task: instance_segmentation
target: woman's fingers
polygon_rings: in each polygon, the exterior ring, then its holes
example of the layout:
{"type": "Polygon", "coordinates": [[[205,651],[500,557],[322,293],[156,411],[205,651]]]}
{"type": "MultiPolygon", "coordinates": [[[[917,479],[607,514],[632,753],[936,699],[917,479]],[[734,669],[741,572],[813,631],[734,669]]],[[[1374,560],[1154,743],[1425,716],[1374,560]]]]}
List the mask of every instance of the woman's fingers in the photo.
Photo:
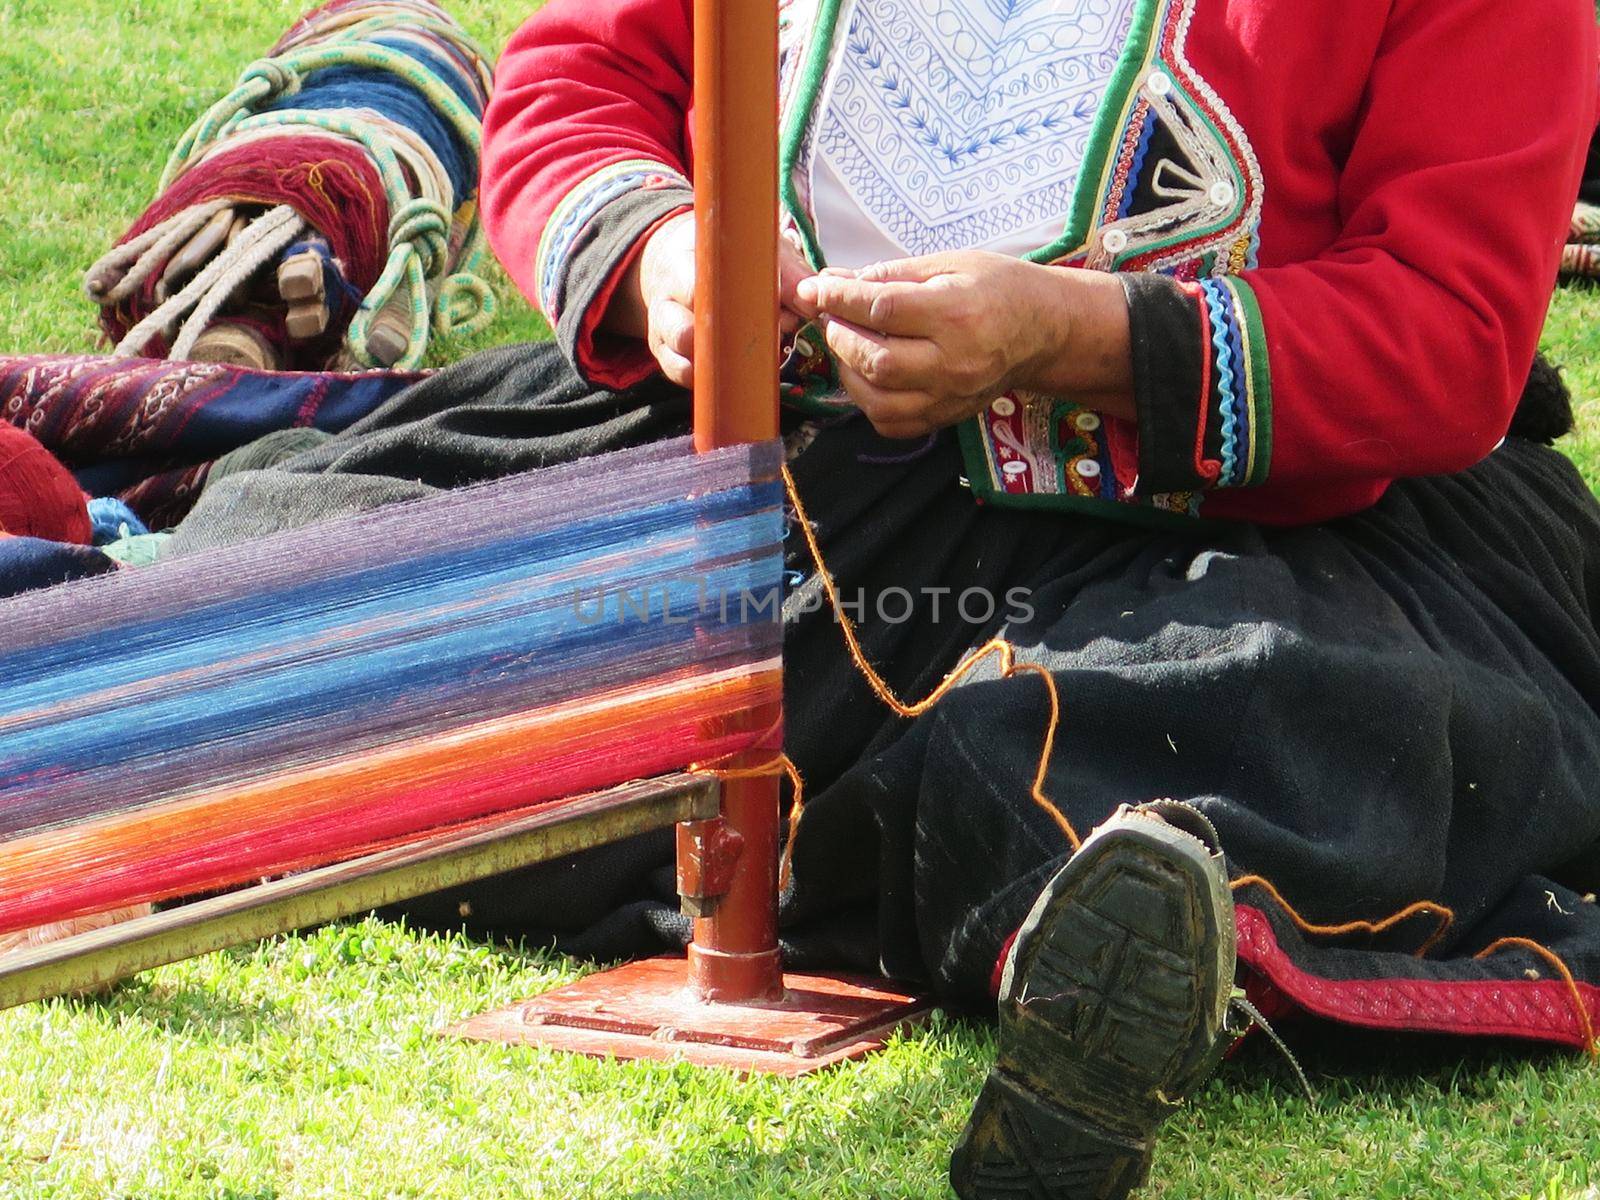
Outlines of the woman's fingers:
{"type": "Polygon", "coordinates": [[[826,322],[825,339],[839,362],[875,387],[893,391],[941,391],[940,383],[948,377],[940,347],[927,339],[886,336],[837,319],[826,322]]]}
{"type": "Polygon", "coordinates": [[[668,350],[683,358],[692,358],[694,345],[694,324],[692,311],[676,300],[660,299],[652,304],[650,310],[651,337],[654,346],[668,350]]]}
{"type": "Polygon", "coordinates": [[[848,365],[840,361],[838,365],[839,378],[852,400],[880,434],[893,438],[911,438],[926,435],[940,426],[931,416],[941,405],[936,398],[923,392],[890,390],[873,384],[848,365]]]}
{"type": "Polygon", "coordinates": [[[923,283],[943,275],[961,272],[964,266],[970,266],[971,252],[945,252],[937,254],[876,262],[853,272],[858,279],[871,283],[906,282],[923,283]]]}
{"type": "Polygon", "coordinates": [[[670,381],[685,389],[692,389],[694,385],[694,368],[691,360],[678,355],[669,350],[661,349],[656,352],[656,358],[664,376],[670,381]]]}
{"type": "Polygon", "coordinates": [[[798,285],[814,273],[800,250],[786,237],[779,240],[779,273],[780,303],[783,308],[798,311],[796,296],[798,285]]]}
{"type": "Polygon", "coordinates": [[[694,331],[693,313],[686,306],[673,300],[659,299],[650,305],[648,345],[666,377],[681,386],[691,387],[693,377],[694,331]]]}
{"type": "Polygon", "coordinates": [[[825,314],[880,333],[902,336],[928,336],[935,332],[937,298],[916,282],[875,283],[839,275],[822,274],[800,281],[795,290],[797,308],[811,319],[825,314]]]}

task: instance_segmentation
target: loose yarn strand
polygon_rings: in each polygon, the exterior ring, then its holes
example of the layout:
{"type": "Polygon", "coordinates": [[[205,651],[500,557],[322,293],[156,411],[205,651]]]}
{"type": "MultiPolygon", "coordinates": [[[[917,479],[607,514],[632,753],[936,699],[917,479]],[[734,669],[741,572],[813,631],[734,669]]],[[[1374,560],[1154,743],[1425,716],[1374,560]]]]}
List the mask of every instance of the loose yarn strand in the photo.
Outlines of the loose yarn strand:
{"type": "Polygon", "coordinates": [[[1517,948],[1533,953],[1547,963],[1561,978],[1578,1019],[1579,1028],[1584,1040],[1584,1050],[1592,1061],[1600,1062],[1600,1040],[1597,1036],[1592,1016],[1570,968],[1559,954],[1534,940],[1520,937],[1504,937],[1494,942],[1474,956],[1475,960],[1483,960],[1504,949],[1517,948]]]}
{"type": "Polygon", "coordinates": [[[1026,672],[1040,676],[1048,695],[1051,712],[1030,793],[1031,800],[1059,827],[1075,853],[1083,841],[1067,817],[1043,790],[1063,713],[1057,684],[1048,670],[1038,664],[1016,662],[1014,645],[998,637],[969,653],[925,699],[910,704],[900,698],[871,663],[862,647],[853,621],[846,612],[791,472],[784,466],[783,479],[801,531],[854,664],[878,699],[895,714],[907,719],[924,715],[987,658],[996,657],[1002,679],[1026,672]]]}
{"type": "MultiPolygon", "coordinates": [[[[723,767],[712,764],[694,764],[689,769],[689,773],[709,775],[721,781],[762,778],[783,775],[791,784],[792,800],[787,825],[787,834],[780,858],[778,884],[780,892],[787,890],[792,876],[792,867],[796,836],[803,813],[805,790],[804,780],[797,766],[787,754],[780,753],[767,761],[748,767],[723,767]]],[[[743,757],[742,753],[733,757],[743,757]]]]}
{"type": "Polygon", "coordinates": [[[1378,921],[1357,920],[1339,924],[1316,924],[1304,917],[1294,908],[1273,883],[1262,876],[1251,874],[1234,879],[1229,886],[1236,892],[1252,886],[1263,889],[1285,913],[1298,930],[1309,935],[1333,937],[1355,934],[1379,935],[1386,932],[1421,914],[1432,915],[1438,919],[1438,925],[1415,953],[1415,957],[1422,958],[1435,948],[1452,927],[1456,918],[1453,910],[1442,904],[1430,901],[1418,901],[1378,921]]]}

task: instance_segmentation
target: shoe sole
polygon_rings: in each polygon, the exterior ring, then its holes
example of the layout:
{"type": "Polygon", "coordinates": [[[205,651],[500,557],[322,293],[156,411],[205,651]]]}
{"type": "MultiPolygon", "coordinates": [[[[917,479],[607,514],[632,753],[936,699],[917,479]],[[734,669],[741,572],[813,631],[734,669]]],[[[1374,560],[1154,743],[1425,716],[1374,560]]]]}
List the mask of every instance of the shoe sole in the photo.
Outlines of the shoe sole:
{"type": "Polygon", "coordinates": [[[962,1200],[1120,1200],[1144,1181],[1159,1123],[1212,1071],[1226,1043],[1222,1032],[1234,965],[1232,899],[1221,863],[1199,839],[1158,821],[1130,817],[1096,833],[1044,890],[1022,927],[1001,984],[1000,1052],[951,1162],[951,1181],[962,1200]]]}

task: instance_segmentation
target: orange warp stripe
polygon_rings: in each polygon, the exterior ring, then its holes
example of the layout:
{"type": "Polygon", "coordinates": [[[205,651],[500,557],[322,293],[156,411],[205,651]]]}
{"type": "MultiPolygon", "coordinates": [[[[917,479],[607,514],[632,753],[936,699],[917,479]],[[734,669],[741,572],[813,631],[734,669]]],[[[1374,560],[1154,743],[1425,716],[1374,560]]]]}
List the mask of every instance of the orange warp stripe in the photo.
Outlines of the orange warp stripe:
{"type": "Polygon", "coordinates": [[[119,814],[19,839],[4,846],[6,890],[15,895],[61,878],[64,868],[101,870],[138,862],[153,847],[198,849],[249,826],[247,814],[271,812],[275,825],[338,814],[356,807],[356,798],[369,803],[427,786],[447,787],[494,776],[497,772],[553,756],[599,751],[631,730],[643,731],[666,723],[691,724],[716,711],[735,711],[773,701],[781,692],[781,672],[771,668],[752,673],[709,678],[688,676],[639,691],[620,692],[513,715],[261,779],[208,789],[176,798],[140,812],[119,814]]]}

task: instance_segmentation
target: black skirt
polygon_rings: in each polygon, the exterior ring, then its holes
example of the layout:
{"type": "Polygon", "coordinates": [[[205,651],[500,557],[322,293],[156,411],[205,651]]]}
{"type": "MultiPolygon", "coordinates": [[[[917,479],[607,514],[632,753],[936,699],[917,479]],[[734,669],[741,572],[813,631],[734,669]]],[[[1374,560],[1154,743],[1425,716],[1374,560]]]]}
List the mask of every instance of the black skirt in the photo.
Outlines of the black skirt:
{"type": "MultiPolygon", "coordinates": [[[[1600,655],[1600,510],[1573,466],[1555,450],[1516,438],[1460,476],[1401,481],[1371,510],[1326,525],[1282,531],[1235,524],[1165,533],[1094,518],[980,507],[964,486],[953,436],[916,446],[882,441],[859,419],[820,432],[793,466],[824,554],[873,663],[904,699],[921,699],[973,648],[998,635],[1053,675],[1065,708],[1044,791],[1083,833],[1121,804],[1168,796],[1194,802],[1216,823],[1235,876],[1263,879],[1238,890],[1240,953],[1259,999],[1359,1025],[1583,1041],[1584,1013],[1600,1014],[1600,655]],[[1378,922],[1421,901],[1435,906],[1378,933],[1308,933],[1307,928],[1378,922]],[[1531,939],[1561,958],[1574,986],[1544,954],[1502,938],[1531,939]]],[[[1042,884],[1070,850],[1060,829],[1028,795],[1048,724],[1047,690],[1036,676],[979,667],[923,718],[903,720],[882,707],[849,657],[801,537],[790,535],[786,644],[787,746],[809,785],[782,922],[792,963],[873,969],[929,985],[950,1004],[986,1005],[996,962],[1042,884]]],[[[547,346],[496,351],[436,375],[315,451],[210,487],[174,544],[181,551],[503,473],[679,432],[688,418],[683,394],[661,385],[623,396],[587,390],[547,346]]],[[[680,944],[688,934],[673,897],[670,836],[653,836],[406,906],[414,918],[545,940],[577,954],[612,959],[680,944]]]]}

